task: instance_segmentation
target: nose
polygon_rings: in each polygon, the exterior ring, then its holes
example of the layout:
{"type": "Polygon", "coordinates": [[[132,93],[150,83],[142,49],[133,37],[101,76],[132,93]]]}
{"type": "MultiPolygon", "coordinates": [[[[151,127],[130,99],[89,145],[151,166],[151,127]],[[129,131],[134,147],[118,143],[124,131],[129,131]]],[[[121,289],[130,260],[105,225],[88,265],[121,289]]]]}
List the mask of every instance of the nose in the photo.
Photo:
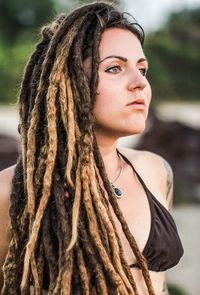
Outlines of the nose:
{"type": "Polygon", "coordinates": [[[146,87],[148,82],[147,81],[146,77],[143,75],[142,74],[138,68],[133,75],[133,73],[132,72],[131,77],[128,85],[128,89],[131,91],[136,90],[134,89],[138,89],[142,90],[146,87]]]}

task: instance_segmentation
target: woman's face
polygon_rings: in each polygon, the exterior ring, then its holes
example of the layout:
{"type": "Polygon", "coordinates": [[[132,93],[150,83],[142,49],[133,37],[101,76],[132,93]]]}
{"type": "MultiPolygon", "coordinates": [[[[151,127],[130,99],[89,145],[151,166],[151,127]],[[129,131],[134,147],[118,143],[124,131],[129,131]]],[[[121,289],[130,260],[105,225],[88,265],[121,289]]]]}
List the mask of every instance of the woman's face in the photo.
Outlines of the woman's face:
{"type": "Polygon", "coordinates": [[[151,89],[146,77],[148,65],[147,61],[140,43],[137,37],[131,32],[125,29],[113,28],[108,28],[102,35],[99,50],[100,59],[99,68],[99,80],[94,108],[94,114],[96,119],[95,126],[95,132],[119,138],[119,137],[124,136],[141,133],[144,129],[148,113],[149,106],[151,99],[151,89]]]}

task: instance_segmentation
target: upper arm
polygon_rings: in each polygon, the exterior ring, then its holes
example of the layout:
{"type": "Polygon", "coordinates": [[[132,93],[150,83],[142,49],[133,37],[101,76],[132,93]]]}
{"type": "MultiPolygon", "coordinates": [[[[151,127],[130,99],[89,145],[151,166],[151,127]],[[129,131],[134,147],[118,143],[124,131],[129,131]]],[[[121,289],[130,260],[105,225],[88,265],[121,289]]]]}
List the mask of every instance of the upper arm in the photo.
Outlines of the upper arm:
{"type": "Polygon", "coordinates": [[[168,161],[161,156],[153,153],[150,153],[151,160],[149,160],[149,166],[151,166],[153,171],[155,171],[151,173],[154,175],[154,183],[157,183],[158,189],[158,197],[160,194],[160,200],[161,202],[168,210],[172,208],[173,200],[173,182],[174,184],[173,172],[171,166],[168,161]]]}
{"type": "Polygon", "coordinates": [[[8,234],[9,216],[10,196],[12,183],[12,179],[14,172],[14,166],[12,166],[0,172],[0,215],[1,219],[0,226],[0,289],[1,291],[2,279],[2,267],[4,263],[6,255],[7,254],[9,241],[8,240],[8,234]]]}
{"type": "Polygon", "coordinates": [[[144,151],[136,150],[132,150],[124,147],[120,147],[120,151],[127,157],[139,173],[142,178],[147,186],[156,198],[168,209],[172,208],[173,198],[173,172],[171,167],[168,161],[161,156],[155,153],[149,151],[143,150],[144,151]]]}
{"type": "Polygon", "coordinates": [[[144,151],[144,155],[146,167],[151,167],[151,174],[149,178],[147,177],[149,186],[155,194],[155,195],[163,205],[167,207],[167,209],[171,209],[173,202],[173,172],[171,167],[168,161],[161,156],[152,152],[144,151]]]}
{"type": "Polygon", "coordinates": [[[167,209],[171,208],[173,200],[173,172],[171,167],[169,163],[161,156],[152,152],[148,151],[133,150],[126,148],[120,146],[120,151],[126,155],[142,178],[147,186],[153,194],[167,209]]]}
{"type": "Polygon", "coordinates": [[[165,176],[166,174],[165,181],[165,185],[166,189],[165,192],[168,208],[170,209],[172,208],[173,200],[173,187],[174,183],[173,172],[171,167],[169,163],[163,157],[163,162],[165,170],[165,176]]]}

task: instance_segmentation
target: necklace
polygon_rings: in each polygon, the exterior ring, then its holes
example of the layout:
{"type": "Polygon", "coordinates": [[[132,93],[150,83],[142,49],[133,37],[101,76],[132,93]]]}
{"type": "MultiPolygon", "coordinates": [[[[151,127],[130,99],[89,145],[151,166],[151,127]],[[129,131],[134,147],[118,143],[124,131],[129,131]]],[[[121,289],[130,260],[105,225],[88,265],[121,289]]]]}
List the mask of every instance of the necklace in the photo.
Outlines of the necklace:
{"type": "MultiPolygon", "coordinates": [[[[122,172],[123,168],[122,164],[121,166],[120,164],[120,170],[118,175],[114,181],[112,182],[110,182],[116,197],[119,198],[121,198],[123,196],[123,192],[122,191],[118,186],[114,185],[114,184],[119,178],[122,172]]],[[[119,158],[121,159],[120,155],[119,158]]]]}

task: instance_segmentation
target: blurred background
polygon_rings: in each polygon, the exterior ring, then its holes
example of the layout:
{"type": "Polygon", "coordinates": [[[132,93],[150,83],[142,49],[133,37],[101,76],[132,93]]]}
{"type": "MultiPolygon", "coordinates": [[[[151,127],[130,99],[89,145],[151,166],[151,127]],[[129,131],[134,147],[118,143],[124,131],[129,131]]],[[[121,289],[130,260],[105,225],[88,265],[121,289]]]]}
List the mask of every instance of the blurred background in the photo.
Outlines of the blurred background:
{"type": "MultiPolygon", "coordinates": [[[[152,86],[153,98],[146,130],[142,135],[124,138],[120,140],[119,144],[134,148],[152,151],[166,158],[173,168],[175,181],[173,215],[176,221],[185,250],[185,254],[178,266],[167,272],[167,280],[171,295],[200,295],[200,279],[199,275],[200,257],[198,250],[200,249],[200,238],[199,233],[200,224],[200,94],[200,0],[118,0],[111,3],[117,3],[123,10],[132,14],[143,27],[146,33],[145,50],[150,66],[148,78],[152,86]]],[[[16,103],[25,65],[39,37],[40,26],[51,20],[58,12],[68,11],[87,1],[51,0],[22,0],[18,1],[6,0],[0,2],[0,170],[5,168],[15,163],[19,150],[19,137],[17,132],[18,114],[16,103]]]]}

